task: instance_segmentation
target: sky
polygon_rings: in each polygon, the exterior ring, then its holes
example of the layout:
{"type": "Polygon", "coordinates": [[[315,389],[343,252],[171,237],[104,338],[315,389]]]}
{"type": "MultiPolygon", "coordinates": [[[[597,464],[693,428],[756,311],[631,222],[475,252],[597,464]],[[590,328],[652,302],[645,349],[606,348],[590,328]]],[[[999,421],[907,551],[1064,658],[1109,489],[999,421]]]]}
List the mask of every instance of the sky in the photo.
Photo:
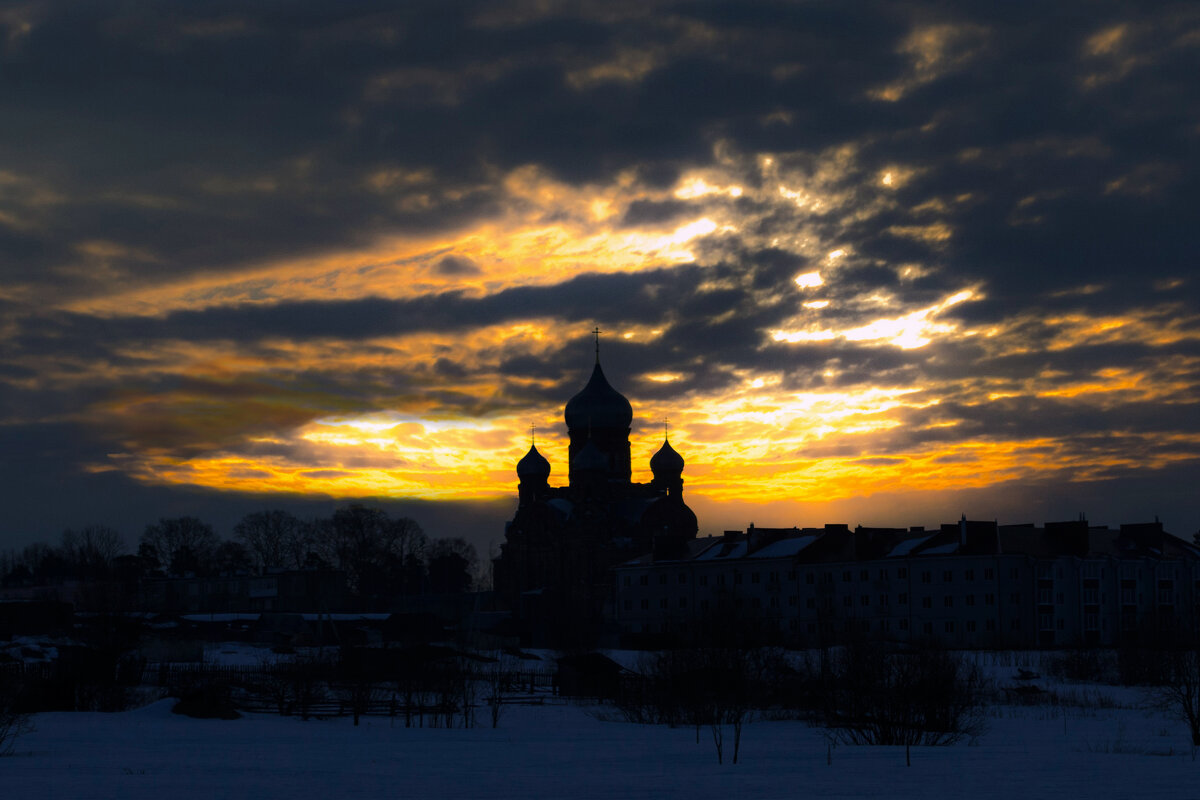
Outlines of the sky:
{"type": "Polygon", "coordinates": [[[656,2],[155,2],[37,0],[0,7],[0,548],[56,538],[65,527],[102,522],[133,540],[158,516],[199,515],[227,534],[243,513],[277,506],[312,516],[358,500],[415,518],[432,536],[463,536],[494,549],[515,506],[515,465],[535,434],[556,482],[566,482],[564,404],[586,382],[598,326],[606,376],[633,403],[634,480],[649,480],[648,460],[669,428],[702,535],[749,525],[927,525],[966,517],[1016,523],[1078,518],[1109,525],[1154,519],[1187,539],[1200,528],[1200,168],[1200,7],[1174,3],[656,2]]]}

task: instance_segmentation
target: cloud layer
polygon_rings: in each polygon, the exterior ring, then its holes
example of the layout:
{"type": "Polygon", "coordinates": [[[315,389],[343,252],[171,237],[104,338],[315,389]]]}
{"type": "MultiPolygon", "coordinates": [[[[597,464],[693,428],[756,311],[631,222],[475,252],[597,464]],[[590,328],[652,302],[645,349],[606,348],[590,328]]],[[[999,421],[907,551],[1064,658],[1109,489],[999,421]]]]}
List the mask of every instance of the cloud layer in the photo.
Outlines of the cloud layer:
{"type": "Polygon", "coordinates": [[[1200,528],[1192,497],[1200,468],[1200,285],[1197,281],[1200,111],[1200,12],[1182,6],[1070,3],[1049,16],[1035,4],[648,3],[276,4],[272,6],[32,2],[0,13],[0,415],[10,484],[27,486],[0,535],[14,541],[111,512],[110,492],[155,492],[147,512],[202,489],[211,504],[366,496],[453,504],[509,499],[531,423],[560,477],[565,471],[561,409],[590,369],[591,327],[602,328],[605,371],[635,405],[635,460],[644,468],[667,416],[705,531],[748,521],[811,524],[834,512],[853,522],[908,524],[962,511],[1013,518],[1087,511],[1109,523],[1160,515],[1177,534],[1200,528]],[[47,515],[61,491],[79,501],[47,515]],[[879,519],[899,507],[919,519],[879,519]]]}

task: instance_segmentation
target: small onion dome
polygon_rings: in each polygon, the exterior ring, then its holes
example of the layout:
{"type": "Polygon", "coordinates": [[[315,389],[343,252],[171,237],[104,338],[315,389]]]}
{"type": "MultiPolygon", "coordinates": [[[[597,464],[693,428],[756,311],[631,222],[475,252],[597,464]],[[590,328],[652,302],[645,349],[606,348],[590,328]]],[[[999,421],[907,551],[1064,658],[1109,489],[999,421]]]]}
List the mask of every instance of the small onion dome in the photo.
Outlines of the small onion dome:
{"type": "Polygon", "coordinates": [[[575,455],[570,465],[577,471],[605,471],[609,467],[608,459],[590,438],[575,455]]]}
{"type": "Polygon", "coordinates": [[[543,482],[547,481],[551,472],[551,464],[537,450],[533,444],[527,454],[518,461],[516,468],[517,475],[521,482],[531,481],[536,482],[543,482]]]}
{"type": "Polygon", "coordinates": [[[598,362],[587,384],[582,390],[569,400],[565,408],[564,418],[569,429],[582,430],[590,426],[602,428],[629,428],[632,421],[632,409],[628,400],[608,383],[598,362]]]}
{"type": "Polygon", "coordinates": [[[655,479],[678,479],[683,471],[685,463],[683,458],[673,448],[665,438],[663,445],[650,459],[650,467],[655,479]]]}

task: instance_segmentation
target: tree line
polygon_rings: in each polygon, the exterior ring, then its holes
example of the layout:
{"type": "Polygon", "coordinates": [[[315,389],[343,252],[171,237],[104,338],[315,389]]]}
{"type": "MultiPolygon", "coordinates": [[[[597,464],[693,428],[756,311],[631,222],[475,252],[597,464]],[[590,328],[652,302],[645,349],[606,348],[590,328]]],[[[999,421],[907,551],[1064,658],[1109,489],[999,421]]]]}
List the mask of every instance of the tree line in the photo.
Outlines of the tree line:
{"type": "Polygon", "coordinates": [[[336,510],[330,517],[305,520],[281,509],[250,513],[236,524],[231,538],[222,539],[210,524],[191,516],[164,518],[145,526],[132,553],[120,531],[102,524],[64,530],[59,544],[33,543],[20,550],[0,554],[0,582],[5,587],[55,585],[72,579],[84,582],[130,582],[145,577],[170,577],[260,574],[275,570],[336,569],[345,573],[349,591],[358,597],[466,592],[485,583],[474,546],[460,537],[430,539],[414,519],[392,516],[379,509],[356,504],[336,510]]]}

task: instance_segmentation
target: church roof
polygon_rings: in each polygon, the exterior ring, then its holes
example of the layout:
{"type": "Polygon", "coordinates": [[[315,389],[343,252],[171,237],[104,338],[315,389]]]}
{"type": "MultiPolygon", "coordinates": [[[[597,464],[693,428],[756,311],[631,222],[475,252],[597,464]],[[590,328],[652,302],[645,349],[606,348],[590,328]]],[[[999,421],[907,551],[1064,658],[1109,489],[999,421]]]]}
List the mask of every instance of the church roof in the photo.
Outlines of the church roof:
{"type": "Polygon", "coordinates": [[[571,462],[571,466],[576,470],[583,471],[603,471],[607,470],[609,463],[607,456],[597,447],[593,440],[589,439],[575,455],[571,462]]]}
{"type": "Polygon", "coordinates": [[[609,384],[604,375],[598,360],[589,380],[583,389],[568,401],[564,415],[568,429],[585,429],[590,426],[602,428],[629,428],[632,422],[632,409],[629,401],[609,384]]]}

